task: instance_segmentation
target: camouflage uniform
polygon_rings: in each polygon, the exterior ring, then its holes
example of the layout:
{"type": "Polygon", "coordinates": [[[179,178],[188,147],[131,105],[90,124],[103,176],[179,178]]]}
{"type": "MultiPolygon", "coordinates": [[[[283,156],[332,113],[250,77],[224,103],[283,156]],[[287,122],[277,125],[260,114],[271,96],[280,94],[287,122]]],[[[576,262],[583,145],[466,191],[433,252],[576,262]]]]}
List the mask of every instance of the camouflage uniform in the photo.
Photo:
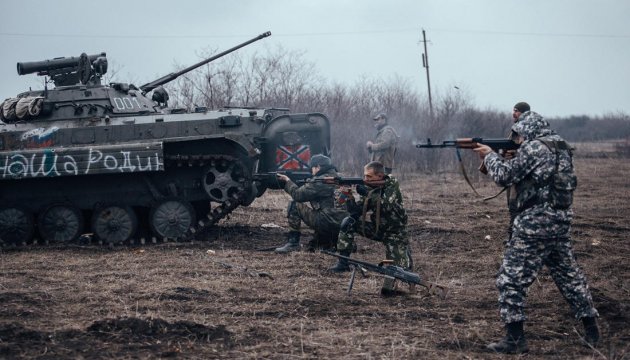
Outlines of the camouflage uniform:
{"type": "Polygon", "coordinates": [[[396,150],[396,145],[398,140],[398,136],[394,128],[388,125],[386,125],[379,129],[377,134],[370,149],[371,154],[370,157],[370,161],[377,161],[382,163],[386,170],[386,173],[390,174],[394,166],[394,161],[396,150]]]}
{"type": "Polygon", "coordinates": [[[334,246],[339,232],[341,221],[349,214],[346,210],[341,208],[335,207],[335,199],[334,195],[335,189],[335,185],[329,184],[313,180],[320,178],[337,176],[336,170],[332,167],[328,169],[323,168],[317,175],[312,178],[307,180],[303,186],[299,187],[291,181],[286,182],[284,189],[292,198],[291,202],[288,209],[288,223],[291,231],[300,231],[302,222],[314,230],[315,234],[314,239],[314,245],[320,243],[326,245],[334,246]]]}
{"type": "Polygon", "coordinates": [[[407,216],[403,206],[402,197],[397,180],[388,174],[385,178],[385,184],[381,187],[370,189],[367,195],[361,196],[358,202],[349,199],[348,206],[352,217],[357,220],[362,213],[361,220],[356,222],[346,231],[340,231],[337,248],[341,252],[350,252],[354,246],[354,236],[357,231],[367,238],[383,243],[386,248],[386,258],[393,260],[395,264],[408,269],[412,267],[409,251],[409,244],[406,230],[407,216]],[[365,218],[367,212],[371,212],[369,222],[365,218]]]}
{"type": "MultiPolygon", "coordinates": [[[[508,237],[505,243],[512,237],[512,225],[515,219],[518,214],[518,211],[516,203],[516,194],[517,194],[515,185],[511,185],[513,186],[508,187],[506,191],[506,196],[508,209],[509,217],[510,218],[507,230],[508,237]]],[[[515,136],[513,132],[507,137],[512,140],[515,140],[515,136]]],[[[522,113],[517,120],[513,123],[517,123],[522,116],[522,113]]]]}
{"type": "Polygon", "coordinates": [[[547,266],[555,283],[575,313],[576,318],[594,317],[599,315],[593,306],[592,299],[584,274],[576,263],[569,232],[573,214],[570,205],[570,200],[563,205],[559,205],[558,192],[553,185],[554,174],[560,172],[575,180],[570,150],[562,138],[553,132],[546,121],[537,113],[529,111],[521,115],[520,119],[512,128],[514,132],[522,136],[524,141],[514,159],[506,160],[495,153],[490,153],[485,157],[484,162],[489,174],[499,186],[515,186],[517,213],[512,225],[512,237],[508,240],[503,261],[496,282],[499,292],[500,316],[506,324],[525,321],[524,306],[528,287],[532,284],[543,265],[547,266]],[[564,144],[565,148],[552,148],[558,144],[564,144]]]}

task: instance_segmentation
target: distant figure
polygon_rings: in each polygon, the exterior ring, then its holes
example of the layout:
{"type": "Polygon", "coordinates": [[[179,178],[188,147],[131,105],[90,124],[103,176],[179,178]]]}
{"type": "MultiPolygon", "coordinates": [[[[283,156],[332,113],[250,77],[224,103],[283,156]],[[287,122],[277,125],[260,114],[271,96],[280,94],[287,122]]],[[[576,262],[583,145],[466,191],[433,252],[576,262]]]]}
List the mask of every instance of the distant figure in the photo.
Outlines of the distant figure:
{"type": "Polygon", "coordinates": [[[309,242],[309,250],[314,250],[318,248],[335,249],[341,222],[348,214],[346,210],[335,206],[335,185],[316,180],[321,178],[338,176],[336,170],[329,157],[319,154],[313,156],[309,163],[313,177],[307,180],[303,186],[298,186],[294,183],[284,174],[277,174],[278,180],[285,183],[284,189],[292,198],[288,205],[287,214],[289,229],[287,244],[274,250],[278,253],[286,253],[300,249],[300,235],[301,223],[303,222],[314,231],[313,239],[309,242]]]}
{"type": "Polygon", "coordinates": [[[391,174],[394,167],[394,162],[396,151],[398,136],[394,128],[389,125],[387,116],[383,113],[380,113],[373,118],[375,127],[378,131],[374,140],[372,141],[367,141],[366,145],[367,149],[370,154],[370,161],[377,161],[383,164],[386,174],[391,174]]]}
{"type": "MultiPolygon", "coordinates": [[[[576,261],[569,232],[573,215],[572,207],[573,193],[577,183],[572,161],[572,151],[570,146],[550,128],[548,122],[535,112],[527,111],[516,117],[517,121],[512,127],[515,141],[521,145],[515,156],[510,159],[503,158],[486,145],[481,145],[474,149],[482,159],[489,175],[498,185],[506,187],[514,185],[516,190],[514,203],[515,217],[512,223],[512,234],[505,247],[503,259],[496,281],[499,292],[499,302],[500,316],[506,327],[507,335],[497,342],[489,344],[486,348],[501,353],[521,353],[529,351],[523,327],[525,319],[525,301],[529,287],[536,279],[543,266],[547,266],[554,281],[563,296],[570,305],[576,319],[580,319],[584,326],[584,340],[590,345],[595,346],[600,338],[596,320],[598,313],[594,307],[585,276],[576,261]]],[[[522,110],[515,107],[515,112],[522,110]]]]}

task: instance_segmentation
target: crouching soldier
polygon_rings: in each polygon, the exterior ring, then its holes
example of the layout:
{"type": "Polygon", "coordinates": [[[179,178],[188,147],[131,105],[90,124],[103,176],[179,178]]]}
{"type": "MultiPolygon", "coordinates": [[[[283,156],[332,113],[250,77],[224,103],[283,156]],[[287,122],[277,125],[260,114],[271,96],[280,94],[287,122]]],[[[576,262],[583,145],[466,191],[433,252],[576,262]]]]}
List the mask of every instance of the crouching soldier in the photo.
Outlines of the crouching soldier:
{"type": "MultiPolygon", "coordinates": [[[[352,196],[347,203],[350,215],[342,221],[337,245],[337,249],[341,255],[349,256],[354,248],[354,237],[357,232],[367,238],[383,243],[386,250],[386,259],[393,260],[394,264],[412,271],[412,262],[406,229],[407,217],[398,181],[392,176],[385,173],[385,169],[382,163],[374,161],[364,166],[364,181],[367,186],[357,185],[357,193],[361,196],[357,203],[352,196]],[[366,215],[370,212],[370,220],[366,221],[366,215]]],[[[339,258],[338,262],[328,270],[334,272],[340,272],[349,271],[348,260],[339,258]]],[[[381,292],[386,296],[394,291],[394,280],[386,278],[381,292]]]]}
{"type": "Polygon", "coordinates": [[[336,185],[325,183],[317,179],[339,176],[329,157],[320,154],[312,157],[309,164],[313,178],[307,179],[304,185],[299,187],[283,174],[277,174],[277,179],[285,183],[284,190],[291,196],[292,200],[288,206],[288,219],[289,231],[287,244],[274,250],[278,253],[286,253],[300,249],[300,231],[302,221],[314,231],[314,237],[309,243],[309,250],[314,250],[318,248],[334,249],[336,244],[341,222],[349,214],[345,209],[335,206],[335,193],[336,185]]]}

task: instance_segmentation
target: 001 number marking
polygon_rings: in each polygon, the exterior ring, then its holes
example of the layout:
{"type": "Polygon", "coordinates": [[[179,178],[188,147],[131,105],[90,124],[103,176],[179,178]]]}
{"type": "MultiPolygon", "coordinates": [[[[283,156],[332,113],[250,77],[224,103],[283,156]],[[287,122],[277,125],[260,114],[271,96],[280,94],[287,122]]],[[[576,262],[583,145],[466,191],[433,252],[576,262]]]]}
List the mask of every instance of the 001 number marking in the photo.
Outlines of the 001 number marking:
{"type": "Polygon", "coordinates": [[[141,107],[136,97],[124,97],[123,98],[117,97],[113,97],[112,99],[117,110],[127,110],[140,109],[141,107]]]}

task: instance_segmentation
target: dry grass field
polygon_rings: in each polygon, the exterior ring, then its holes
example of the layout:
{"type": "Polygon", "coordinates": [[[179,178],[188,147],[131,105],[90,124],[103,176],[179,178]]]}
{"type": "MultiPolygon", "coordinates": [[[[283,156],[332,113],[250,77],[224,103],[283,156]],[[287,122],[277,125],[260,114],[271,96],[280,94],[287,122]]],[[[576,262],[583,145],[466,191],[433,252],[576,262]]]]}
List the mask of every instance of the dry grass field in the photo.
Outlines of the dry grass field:
{"type": "MultiPolygon", "coordinates": [[[[346,294],[349,274],[333,275],[325,271],[336,259],[324,254],[304,251],[283,255],[261,250],[283,243],[287,195],[278,191],[268,192],[248,208],[240,208],[210,232],[207,241],[107,248],[94,245],[30,246],[0,251],[0,358],[58,359],[161,358],[203,359],[215,358],[332,359],[457,359],[502,358],[484,350],[484,345],[504,335],[497,308],[494,278],[500,262],[507,219],[504,195],[485,203],[473,196],[460,174],[455,172],[437,175],[407,174],[401,180],[410,217],[409,231],[417,270],[425,277],[449,287],[447,299],[441,299],[418,287],[415,292],[386,298],[379,295],[382,278],[373,273],[357,277],[351,294],[346,294]]],[[[576,213],[572,234],[578,259],[587,276],[600,317],[603,340],[595,350],[580,344],[581,324],[573,319],[569,309],[545,269],[529,291],[527,332],[531,351],[523,358],[568,359],[630,359],[630,171],[628,158],[590,156],[575,158],[580,182],[574,208],[576,213]]],[[[385,255],[382,245],[359,237],[359,250],[351,256],[376,263],[385,255]]],[[[496,192],[496,187],[484,180],[477,189],[487,195],[496,192]]]]}

